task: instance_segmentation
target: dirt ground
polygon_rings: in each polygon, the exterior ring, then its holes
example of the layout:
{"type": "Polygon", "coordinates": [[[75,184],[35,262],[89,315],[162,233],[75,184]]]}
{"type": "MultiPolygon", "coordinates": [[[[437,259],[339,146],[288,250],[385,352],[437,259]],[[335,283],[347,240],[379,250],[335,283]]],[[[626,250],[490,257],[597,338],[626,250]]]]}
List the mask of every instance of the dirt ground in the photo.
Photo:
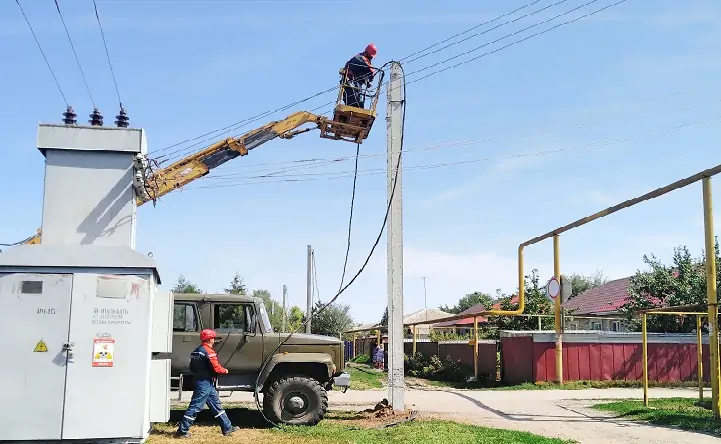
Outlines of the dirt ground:
{"type": "MultiPolygon", "coordinates": [[[[434,389],[414,388],[405,390],[406,409],[419,411],[421,417],[450,419],[471,424],[500,428],[526,431],[549,437],[572,439],[584,444],[636,443],[653,444],[719,444],[721,439],[703,434],[660,427],[615,419],[606,414],[589,408],[605,399],[642,398],[641,389],[618,389],[501,391],[434,389]]],[[[379,400],[387,397],[387,390],[349,391],[345,394],[335,391],[329,393],[330,409],[337,411],[358,411],[363,408],[373,408],[379,400]]],[[[671,397],[696,397],[698,392],[694,389],[680,389],[656,388],[650,390],[650,398],[671,397]]],[[[252,400],[252,393],[223,394],[223,402],[238,402],[247,403],[252,400]]]]}

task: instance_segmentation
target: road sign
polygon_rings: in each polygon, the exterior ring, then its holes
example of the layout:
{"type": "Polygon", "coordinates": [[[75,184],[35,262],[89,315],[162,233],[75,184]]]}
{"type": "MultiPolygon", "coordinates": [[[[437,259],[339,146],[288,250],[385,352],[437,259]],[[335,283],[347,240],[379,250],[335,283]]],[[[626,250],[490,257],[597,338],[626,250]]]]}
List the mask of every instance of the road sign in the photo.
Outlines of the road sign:
{"type": "Polygon", "coordinates": [[[561,275],[560,285],[561,289],[560,293],[561,297],[561,302],[564,303],[569,299],[572,293],[572,286],[571,281],[566,278],[565,276],[561,275]]]}
{"type": "Polygon", "coordinates": [[[561,291],[561,285],[558,279],[554,275],[548,282],[546,286],[546,292],[549,299],[554,300],[558,297],[561,291]]]}

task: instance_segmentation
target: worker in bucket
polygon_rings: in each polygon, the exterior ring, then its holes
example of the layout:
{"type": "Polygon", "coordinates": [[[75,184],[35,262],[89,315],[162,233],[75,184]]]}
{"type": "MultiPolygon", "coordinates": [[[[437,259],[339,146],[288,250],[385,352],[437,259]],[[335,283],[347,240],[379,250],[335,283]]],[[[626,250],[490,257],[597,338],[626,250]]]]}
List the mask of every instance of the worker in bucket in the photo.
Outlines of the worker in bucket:
{"type": "Polygon", "coordinates": [[[230,372],[220,364],[213,348],[217,336],[215,330],[205,329],[200,334],[201,345],[190,354],[190,361],[189,370],[194,376],[194,391],[188,408],[185,412],[175,435],[180,438],[190,438],[189,429],[195,420],[198,413],[202,410],[206,403],[214,416],[219,420],[223,435],[227,436],[237,431],[239,427],[232,425],[226,413],[222,408],[219,396],[214,384],[218,374],[226,374],[230,372]]]}
{"type": "MultiPolygon", "coordinates": [[[[362,90],[364,86],[369,87],[372,83],[376,70],[371,64],[373,59],[377,53],[377,47],[372,43],[366,46],[364,51],[356,55],[346,63],[345,67],[345,83],[342,85],[343,89],[343,100],[346,105],[350,106],[364,108],[365,96],[362,90]]],[[[342,83],[344,79],[340,79],[342,83]]]]}

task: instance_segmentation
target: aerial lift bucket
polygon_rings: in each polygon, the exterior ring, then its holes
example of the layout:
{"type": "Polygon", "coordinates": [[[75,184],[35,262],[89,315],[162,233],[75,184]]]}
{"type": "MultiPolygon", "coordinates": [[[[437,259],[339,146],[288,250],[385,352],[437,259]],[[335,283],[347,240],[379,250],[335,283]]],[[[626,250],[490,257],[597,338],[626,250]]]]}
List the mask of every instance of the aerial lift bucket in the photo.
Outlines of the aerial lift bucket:
{"type": "Polygon", "coordinates": [[[332,120],[326,120],[320,124],[321,137],[336,140],[343,140],[356,143],[360,143],[367,138],[377,115],[376,110],[384,75],[384,71],[379,71],[376,77],[376,86],[359,87],[348,80],[345,69],[340,70],[341,82],[332,120]],[[360,100],[361,107],[346,105],[344,101],[344,92],[355,92],[360,100]],[[367,99],[371,99],[368,108],[364,107],[367,99]]]}

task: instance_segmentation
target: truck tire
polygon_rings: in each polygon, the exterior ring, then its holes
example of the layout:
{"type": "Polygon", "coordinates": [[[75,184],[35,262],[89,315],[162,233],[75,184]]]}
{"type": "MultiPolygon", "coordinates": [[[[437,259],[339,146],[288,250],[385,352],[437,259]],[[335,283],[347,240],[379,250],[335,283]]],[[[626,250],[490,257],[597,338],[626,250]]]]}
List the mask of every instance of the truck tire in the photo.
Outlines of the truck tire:
{"type": "Polygon", "coordinates": [[[312,426],[318,424],[324,417],[327,411],[328,404],[327,393],[315,379],[301,376],[288,376],[275,381],[263,396],[263,410],[268,419],[277,424],[312,426]]]}

